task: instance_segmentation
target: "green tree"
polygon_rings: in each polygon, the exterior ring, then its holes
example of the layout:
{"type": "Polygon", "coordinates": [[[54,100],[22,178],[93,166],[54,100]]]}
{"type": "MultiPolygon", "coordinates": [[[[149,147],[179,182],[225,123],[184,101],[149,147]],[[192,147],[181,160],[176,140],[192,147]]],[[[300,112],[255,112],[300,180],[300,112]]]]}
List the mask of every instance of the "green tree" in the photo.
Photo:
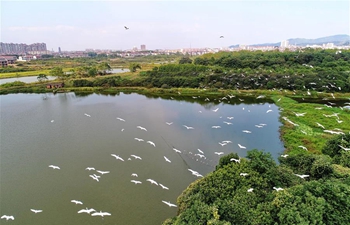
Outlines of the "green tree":
{"type": "Polygon", "coordinates": [[[50,75],[56,77],[62,81],[63,82],[64,82],[65,76],[65,75],[63,71],[62,67],[54,67],[52,70],[51,68],[50,75]]]}
{"type": "Polygon", "coordinates": [[[111,70],[111,66],[106,62],[103,62],[97,65],[99,66],[97,67],[99,71],[98,72],[102,74],[106,74],[106,71],[110,71],[111,70]]]}
{"type": "Polygon", "coordinates": [[[132,72],[136,72],[137,69],[141,69],[141,68],[140,64],[136,63],[130,63],[129,66],[129,70],[132,72]]]}
{"type": "Polygon", "coordinates": [[[45,80],[48,80],[47,76],[44,74],[39,74],[37,78],[39,82],[41,82],[45,80]]]}
{"type": "Polygon", "coordinates": [[[188,58],[190,57],[184,56],[186,57],[182,57],[179,61],[179,64],[192,64],[192,59],[188,58]]]}

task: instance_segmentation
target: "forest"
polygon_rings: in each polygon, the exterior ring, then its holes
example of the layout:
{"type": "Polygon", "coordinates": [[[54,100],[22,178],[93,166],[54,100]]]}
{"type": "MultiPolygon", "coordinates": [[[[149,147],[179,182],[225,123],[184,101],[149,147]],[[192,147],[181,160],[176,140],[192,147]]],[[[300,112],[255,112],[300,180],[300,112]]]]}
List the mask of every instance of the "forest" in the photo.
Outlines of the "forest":
{"type": "Polygon", "coordinates": [[[269,153],[255,149],[248,151],[247,158],[240,158],[235,152],[222,157],[215,171],[191,184],[178,198],[178,216],[166,220],[162,225],[209,224],[218,225],[241,224],[282,224],[286,225],[299,224],[312,224],[316,225],[329,224],[349,224],[350,218],[350,134],[336,136],[328,141],[323,150],[321,155],[312,154],[282,155],[279,159],[278,165],[269,153]]]}

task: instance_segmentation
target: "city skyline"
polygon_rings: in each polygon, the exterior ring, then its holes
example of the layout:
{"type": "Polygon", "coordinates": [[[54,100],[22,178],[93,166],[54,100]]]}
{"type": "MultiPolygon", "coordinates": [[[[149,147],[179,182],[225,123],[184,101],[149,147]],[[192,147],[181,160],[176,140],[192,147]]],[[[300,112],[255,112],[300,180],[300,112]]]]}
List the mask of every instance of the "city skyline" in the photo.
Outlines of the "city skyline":
{"type": "Polygon", "coordinates": [[[59,46],[64,51],[79,51],[87,49],[100,49],[123,50],[131,49],[135,46],[147,45],[147,49],[165,49],[196,48],[219,48],[237,44],[248,45],[262,43],[278,42],[292,38],[314,38],[330,36],[337,34],[349,34],[350,21],[349,2],[344,1],[218,1],[119,1],[63,1],[59,2],[51,1],[1,1],[1,42],[12,43],[33,43],[42,42],[47,44],[47,49],[57,51],[59,46]]]}

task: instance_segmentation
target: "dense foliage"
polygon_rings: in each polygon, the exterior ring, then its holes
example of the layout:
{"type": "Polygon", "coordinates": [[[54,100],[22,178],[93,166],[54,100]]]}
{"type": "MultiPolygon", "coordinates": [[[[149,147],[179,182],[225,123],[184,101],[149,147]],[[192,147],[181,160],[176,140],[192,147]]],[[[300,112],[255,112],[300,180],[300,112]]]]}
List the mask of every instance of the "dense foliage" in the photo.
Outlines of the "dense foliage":
{"type": "MultiPolygon", "coordinates": [[[[247,158],[241,158],[239,164],[230,158],[239,159],[238,155],[232,153],[221,158],[216,170],[203,178],[191,184],[178,198],[178,216],[165,220],[164,225],[197,224],[286,224],[350,224],[350,168],[334,164],[336,159],[326,155],[294,155],[279,159],[281,164],[277,165],[269,153],[256,150],[252,150],[248,152],[247,158]],[[301,178],[296,175],[309,175],[309,177],[301,178]],[[277,188],[283,188],[277,192],[277,188]],[[243,173],[248,174],[243,177],[243,173]]],[[[346,148],[350,148],[350,142],[341,140],[349,140],[350,134],[338,136],[328,142],[327,146],[332,146],[334,142],[341,143],[346,148]]],[[[335,151],[350,156],[350,151],[345,151],[338,146],[335,151]]]]}

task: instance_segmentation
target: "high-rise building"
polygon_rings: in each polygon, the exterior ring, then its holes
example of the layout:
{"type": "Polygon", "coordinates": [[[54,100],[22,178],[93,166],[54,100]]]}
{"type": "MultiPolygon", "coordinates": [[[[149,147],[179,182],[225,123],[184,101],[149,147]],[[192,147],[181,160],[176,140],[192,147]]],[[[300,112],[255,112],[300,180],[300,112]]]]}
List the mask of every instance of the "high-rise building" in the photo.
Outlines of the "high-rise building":
{"type": "Polygon", "coordinates": [[[146,49],[146,45],[142,44],[144,45],[141,45],[141,51],[147,50],[146,49]]]}
{"type": "Polygon", "coordinates": [[[287,40],[283,40],[285,41],[281,41],[281,43],[280,47],[285,48],[289,47],[289,41],[287,40]]]}
{"type": "Polygon", "coordinates": [[[61,49],[62,48],[58,47],[58,51],[61,55],[61,49]]]}
{"type": "Polygon", "coordinates": [[[28,52],[43,52],[47,51],[46,44],[44,43],[36,43],[28,45],[26,44],[2,43],[1,41],[0,46],[0,54],[24,54],[28,52]]]}

